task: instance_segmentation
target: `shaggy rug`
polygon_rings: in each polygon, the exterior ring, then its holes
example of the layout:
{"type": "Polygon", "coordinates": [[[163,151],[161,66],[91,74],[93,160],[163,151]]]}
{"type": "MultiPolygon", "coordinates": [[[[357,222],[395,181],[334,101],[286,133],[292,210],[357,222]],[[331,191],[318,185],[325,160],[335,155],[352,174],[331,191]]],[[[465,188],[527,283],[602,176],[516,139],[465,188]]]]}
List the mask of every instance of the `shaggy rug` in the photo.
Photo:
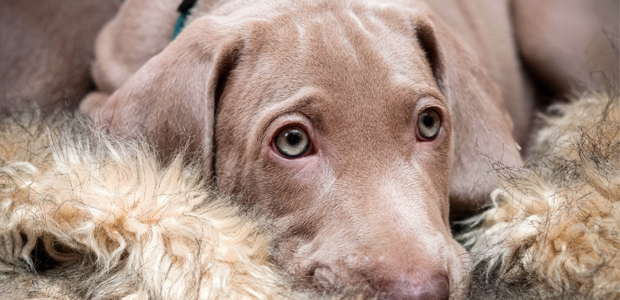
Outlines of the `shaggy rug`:
{"type": "MultiPolygon", "coordinates": [[[[0,119],[0,299],[287,299],[355,297],[355,293],[318,295],[292,288],[287,279],[269,259],[272,242],[268,230],[256,216],[247,215],[233,205],[231,199],[217,195],[201,180],[199,167],[185,164],[181,155],[165,166],[158,163],[155,152],[143,141],[120,141],[92,130],[87,123],[64,117],[44,118],[31,114],[16,114],[0,119]]],[[[532,157],[524,168],[512,169],[495,167],[502,186],[492,194],[492,206],[468,222],[471,229],[459,238],[470,251],[473,261],[471,298],[574,298],[607,299],[620,298],[620,176],[620,121],[617,95],[600,94],[583,97],[570,103],[556,106],[542,119],[545,123],[530,151],[532,157]]]]}
{"type": "Polygon", "coordinates": [[[184,164],[180,155],[165,167],[159,164],[153,150],[143,141],[120,141],[92,130],[88,124],[63,117],[41,119],[31,114],[21,114],[2,120],[0,132],[0,299],[11,299],[273,299],[296,295],[285,286],[286,279],[278,274],[268,260],[270,236],[256,222],[240,213],[227,199],[216,196],[201,180],[199,167],[184,164]]]}
{"type": "Polygon", "coordinates": [[[471,299],[620,299],[620,113],[617,94],[594,94],[575,99],[571,103],[552,106],[546,116],[542,116],[544,126],[537,134],[525,167],[516,169],[496,168],[501,187],[492,193],[492,207],[468,221],[472,229],[459,238],[469,251],[473,261],[471,299]]]}

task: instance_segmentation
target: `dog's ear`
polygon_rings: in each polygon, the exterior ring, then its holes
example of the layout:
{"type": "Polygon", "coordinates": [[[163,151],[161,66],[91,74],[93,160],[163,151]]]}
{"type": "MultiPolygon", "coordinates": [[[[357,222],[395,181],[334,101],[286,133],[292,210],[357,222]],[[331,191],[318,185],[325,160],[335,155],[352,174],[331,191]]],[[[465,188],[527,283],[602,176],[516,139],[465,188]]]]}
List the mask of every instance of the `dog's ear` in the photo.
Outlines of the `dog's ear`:
{"type": "Polygon", "coordinates": [[[195,21],[189,26],[159,54],[152,58],[123,84],[105,103],[96,118],[96,123],[116,134],[127,136],[145,135],[156,147],[160,156],[165,160],[184,146],[188,146],[189,153],[204,160],[206,171],[212,170],[212,155],[215,107],[219,89],[232,65],[239,45],[233,34],[228,33],[210,19],[204,18],[195,21]]]}
{"type": "Polygon", "coordinates": [[[106,94],[111,94],[123,84],[141,67],[152,57],[163,50],[170,43],[170,39],[173,35],[175,24],[179,15],[176,8],[182,0],[155,1],[150,0],[122,0],[120,8],[114,18],[107,22],[100,32],[95,43],[95,58],[91,69],[91,73],[98,92],[106,94]]]}
{"type": "Polygon", "coordinates": [[[425,54],[439,88],[449,105],[452,117],[452,148],[451,181],[450,192],[451,214],[458,217],[478,208],[488,199],[489,195],[496,186],[494,175],[490,172],[494,165],[502,165],[513,166],[523,164],[512,133],[513,124],[505,107],[501,91],[487,73],[472,50],[462,42],[439,20],[435,20],[430,18],[419,18],[416,27],[416,37],[425,54]]]}

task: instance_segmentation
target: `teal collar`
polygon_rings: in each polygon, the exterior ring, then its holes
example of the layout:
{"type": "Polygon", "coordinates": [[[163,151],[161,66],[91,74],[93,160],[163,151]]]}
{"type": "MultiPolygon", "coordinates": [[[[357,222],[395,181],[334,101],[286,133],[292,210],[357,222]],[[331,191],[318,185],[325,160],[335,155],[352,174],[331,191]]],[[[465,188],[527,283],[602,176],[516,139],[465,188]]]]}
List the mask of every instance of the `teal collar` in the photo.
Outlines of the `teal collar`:
{"type": "Polygon", "coordinates": [[[183,29],[188,16],[190,15],[190,11],[195,5],[197,1],[198,0],[183,0],[182,2],[177,9],[177,10],[180,14],[175,24],[174,32],[172,37],[173,41],[183,29]]]}

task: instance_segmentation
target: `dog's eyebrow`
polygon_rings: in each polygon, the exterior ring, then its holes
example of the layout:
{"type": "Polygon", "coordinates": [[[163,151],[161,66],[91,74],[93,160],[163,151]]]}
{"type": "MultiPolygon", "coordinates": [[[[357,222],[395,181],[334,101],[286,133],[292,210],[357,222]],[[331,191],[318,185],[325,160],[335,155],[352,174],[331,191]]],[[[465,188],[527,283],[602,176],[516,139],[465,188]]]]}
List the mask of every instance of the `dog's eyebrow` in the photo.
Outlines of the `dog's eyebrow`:
{"type": "Polygon", "coordinates": [[[267,133],[267,130],[273,121],[285,115],[291,115],[293,114],[302,115],[312,122],[312,126],[318,130],[323,130],[322,126],[323,122],[322,112],[318,109],[320,102],[326,101],[326,94],[321,90],[314,87],[304,87],[291,96],[280,102],[279,102],[268,108],[261,114],[258,117],[259,122],[256,127],[258,129],[251,135],[257,138],[256,143],[264,139],[267,133]]]}

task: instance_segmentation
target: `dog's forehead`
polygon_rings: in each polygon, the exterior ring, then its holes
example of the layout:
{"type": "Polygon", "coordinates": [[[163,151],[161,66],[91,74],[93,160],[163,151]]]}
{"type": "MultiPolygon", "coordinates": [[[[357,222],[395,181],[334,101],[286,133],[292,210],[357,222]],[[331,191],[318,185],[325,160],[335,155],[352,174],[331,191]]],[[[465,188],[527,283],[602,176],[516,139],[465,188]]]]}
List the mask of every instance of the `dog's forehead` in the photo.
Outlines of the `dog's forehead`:
{"type": "Polygon", "coordinates": [[[372,2],[366,3],[331,1],[318,1],[313,4],[308,2],[279,15],[249,23],[243,51],[243,62],[250,64],[256,79],[252,82],[262,82],[270,84],[270,90],[282,92],[272,98],[277,101],[290,96],[290,89],[299,89],[309,85],[322,88],[329,93],[340,93],[362,95],[366,97],[379,97],[378,92],[387,92],[391,89],[414,89],[427,86],[432,88],[435,83],[429,66],[425,59],[425,55],[415,39],[415,31],[410,14],[399,10],[399,6],[377,5],[372,2]]]}
{"type": "Polygon", "coordinates": [[[316,1],[324,5],[307,5],[264,18],[258,18],[245,22],[237,31],[244,41],[237,55],[237,61],[227,81],[224,96],[220,101],[220,107],[234,107],[237,112],[243,111],[242,128],[261,128],[254,132],[247,132],[247,138],[253,140],[262,136],[271,122],[280,116],[293,113],[304,114],[316,129],[338,140],[367,138],[371,140],[386,139],[385,145],[402,140],[404,132],[412,128],[414,110],[418,99],[430,96],[445,104],[424,53],[415,37],[415,29],[409,15],[399,10],[397,6],[367,6],[365,2],[346,5],[339,1],[316,1]]]}

